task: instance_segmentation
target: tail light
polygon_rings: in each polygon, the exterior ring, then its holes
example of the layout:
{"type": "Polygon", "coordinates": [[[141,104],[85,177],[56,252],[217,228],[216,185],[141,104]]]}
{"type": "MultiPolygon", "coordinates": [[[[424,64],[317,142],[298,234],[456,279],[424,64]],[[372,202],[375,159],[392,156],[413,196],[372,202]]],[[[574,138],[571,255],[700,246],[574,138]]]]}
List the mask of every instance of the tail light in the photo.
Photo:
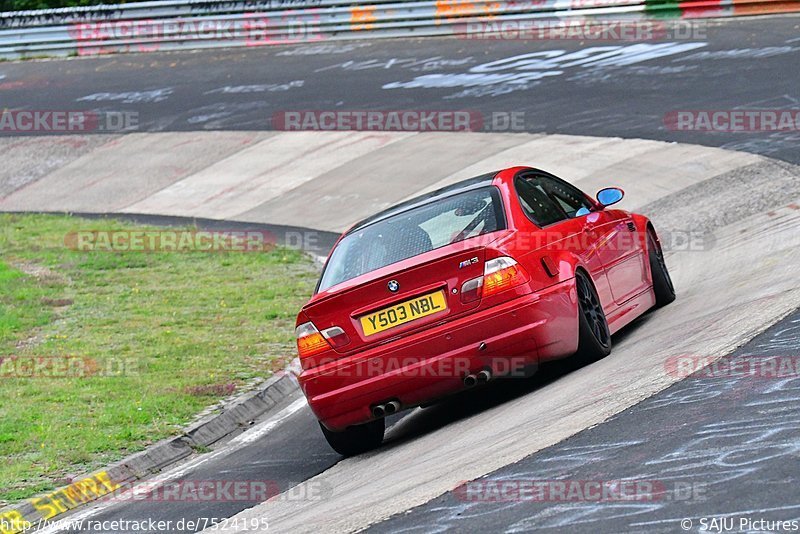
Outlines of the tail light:
{"type": "Polygon", "coordinates": [[[522,267],[513,259],[509,257],[499,257],[486,262],[484,270],[483,296],[489,296],[525,283],[528,279],[527,274],[522,267]]]}
{"type": "Polygon", "coordinates": [[[462,303],[466,303],[473,302],[481,298],[481,291],[483,284],[483,276],[481,276],[464,282],[461,289],[461,299],[462,303]]]}
{"type": "Polygon", "coordinates": [[[509,257],[499,257],[486,262],[483,276],[466,281],[461,287],[461,301],[465,303],[472,302],[486,296],[490,296],[525,283],[529,280],[525,270],[513,259],[509,257]]]}
{"type": "Polygon", "coordinates": [[[296,329],[296,333],[298,353],[300,358],[309,357],[322,352],[331,348],[329,343],[317,329],[311,321],[300,325],[296,329]]]}
{"type": "Polygon", "coordinates": [[[330,328],[326,329],[321,332],[322,336],[335,348],[342,347],[350,343],[350,339],[349,338],[342,328],[337,326],[335,326],[330,328]]]}

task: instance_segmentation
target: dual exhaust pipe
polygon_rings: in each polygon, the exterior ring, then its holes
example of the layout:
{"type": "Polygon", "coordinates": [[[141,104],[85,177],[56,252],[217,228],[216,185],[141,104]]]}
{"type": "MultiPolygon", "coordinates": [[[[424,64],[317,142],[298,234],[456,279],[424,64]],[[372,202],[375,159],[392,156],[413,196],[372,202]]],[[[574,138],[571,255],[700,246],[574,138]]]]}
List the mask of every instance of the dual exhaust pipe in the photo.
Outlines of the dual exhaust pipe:
{"type": "Polygon", "coordinates": [[[470,374],[465,377],[463,381],[464,385],[468,388],[470,388],[480,384],[481,385],[487,383],[491,378],[491,372],[487,370],[483,370],[475,374],[470,374]]]}
{"type": "Polygon", "coordinates": [[[372,407],[372,413],[374,417],[378,418],[393,414],[397,412],[400,407],[400,403],[397,401],[391,401],[384,404],[379,404],[372,407]]]}
{"type": "MultiPolygon", "coordinates": [[[[394,414],[399,410],[401,406],[399,401],[394,400],[383,404],[378,404],[372,407],[372,414],[375,418],[379,418],[394,414]]],[[[487,370],[483,370],[475,374],[468,374],[463,380],[464,385],[469,388],[487,383],[492,377],[491,372],[487,370]]]]}

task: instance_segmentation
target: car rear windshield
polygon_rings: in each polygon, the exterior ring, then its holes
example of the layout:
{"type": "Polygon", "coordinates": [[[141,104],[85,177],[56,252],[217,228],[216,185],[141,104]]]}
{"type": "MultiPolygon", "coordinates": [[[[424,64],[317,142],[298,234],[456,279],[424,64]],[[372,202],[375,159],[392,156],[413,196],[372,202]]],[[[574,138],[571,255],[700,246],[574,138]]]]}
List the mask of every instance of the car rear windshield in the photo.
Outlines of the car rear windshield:
{"type": "Polygon", "coordinates": [[[438,199],[391,216],[356,230],[344,237],[335,248],[328,261],[319,284],[318,291],[322,291],[338,284],[383,267],[456,242],[480,235],[504,229],[505,223],[499,192],[494,185],[438,199]]]}

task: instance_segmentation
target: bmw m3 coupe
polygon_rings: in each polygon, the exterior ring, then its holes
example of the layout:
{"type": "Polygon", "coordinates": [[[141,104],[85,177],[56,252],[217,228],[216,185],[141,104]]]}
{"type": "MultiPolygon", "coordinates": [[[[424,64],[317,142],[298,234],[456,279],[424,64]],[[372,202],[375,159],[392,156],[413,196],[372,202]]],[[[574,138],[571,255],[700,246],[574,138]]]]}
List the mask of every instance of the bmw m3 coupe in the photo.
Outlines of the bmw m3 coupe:
{"type": "Polygon", "coordinates": [[[387,415],[427,403],[502,376],[528,376],[541,362],[575,355],[590,362],[610,354],[613,334],[650,309],[674,301],[675,294],[656,231],[647,217],[611,207],[624,197],[621,188],[604,188],[593,198],[548,172],[528,167],[513,167],[460,182],[391,207],[354,225],[340,237],[328,257],[315,293],[298,314],[296,330],[297,346],[302,368],[298,381],[331,447],[343,455],[354,455],[381,445],[387,415]]]}

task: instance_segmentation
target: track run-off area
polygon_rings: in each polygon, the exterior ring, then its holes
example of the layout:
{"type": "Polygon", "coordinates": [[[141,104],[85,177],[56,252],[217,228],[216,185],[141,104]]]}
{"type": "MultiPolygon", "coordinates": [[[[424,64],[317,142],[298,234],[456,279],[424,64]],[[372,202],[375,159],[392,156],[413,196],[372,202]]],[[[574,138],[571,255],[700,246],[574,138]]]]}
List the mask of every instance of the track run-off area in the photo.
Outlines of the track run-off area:
{"type": "MultiPolygon", "coordinates": [[[[621,207],[648,215],[662,236],[678,296],[674,303],[642,318],[615,336],[612,355],[590,366],[547,369],[533,379],[508,381],[393,418],[382,448],[344,461],[328,447],[299,395],[244,433],[155,477],[159,480],[272,480],[286,492],[266,502],[105,502],[77,510],[68,519],[194,519],[208,517],[266,520],[271,531],[405,531],[558,528],[597,532],[596,518],[617,514],[605,527],[625,531],[680,531],[679,520],[671,516],[656,524],[601,503],[587,512],[586,503],[560,503],[544,510],[514,503],[506,511],[495,504],[475,503],[462,515],[450,492],[464,482],[523,465],[526,478],[622,477],[626,451],[642,444],[601,429],[644,426],[651,444],[661,436],[649,427],[644,403],[656,403],[674,426],[663,430],[665,438],[698,414],[673,392],[686,384],[668,363],[684,355],[709,361],[729,355],[769,328],[796,328],[792,313],[800,304],[800,155],[797,131],[704,132],[671,130],[663,117],[679,110],[778,110],[799,108],[800,18],[790,16],[709,23],[703,39],[648,44],[652,47],[620,52],[632,43],[539,42],[432,39],[302,45],[254,50],[142,55],[0,64],[5,107],[76,109],[137,113],[136,132],[0,137],[0,210],[171,215],[300,227],[310,240],[316,231],[337,232],[381,208],[437,186],[507,166],[532,165],[561,176],[591,194],[605,186],[620,186],[627,192],[621,207]],[[523,112],[523,131],[437,132],[286,132],[271,130],[271,118],[287,110],[412,109],[470,109],[482,114],[523,112]],[[582,463],[562,453],[578,440],[582,463]],[[490,73],[527,74],[526,78],[489,78],[490,73]],[[482,523],[480,517],[491,510],[492,521],[482,523]]],[[[780,459],[788,469],[797,468],[797,452],[783,445],[800,440],[800,423],[783,421],[743,449],[738,438],[743,405],[732,402],[705,404],[715,452],[734,446],[722,460],[693,460],[694,470],[728,465],[730,477],[705,477],[705,503],[694,506],[708,515],[755,513],[734,487],[753,478],[766,481],[758,510],[793,520],[792,492],[776,489],[779,473],[759,469],[760,461],[780,459]]],[[[777,401],[754,409],[765,422],[787,409],[777,401]]],[[[784,403],[800,400],[798,383],[779,383],[784,403]]],[[[786,356],[798,354],[799,338],[790,336],[779,347],[786,356]]],[[[640,467],[664,451],[655,445],[636,456],[640,467]]],[[[738,384],[749,392],[777,387],[776,381],[738,384]]],[[[690,455],[665,439],[678,461],[690,455]]],[[[643,466],[639,478],[655,474],[643,466]]]]}

